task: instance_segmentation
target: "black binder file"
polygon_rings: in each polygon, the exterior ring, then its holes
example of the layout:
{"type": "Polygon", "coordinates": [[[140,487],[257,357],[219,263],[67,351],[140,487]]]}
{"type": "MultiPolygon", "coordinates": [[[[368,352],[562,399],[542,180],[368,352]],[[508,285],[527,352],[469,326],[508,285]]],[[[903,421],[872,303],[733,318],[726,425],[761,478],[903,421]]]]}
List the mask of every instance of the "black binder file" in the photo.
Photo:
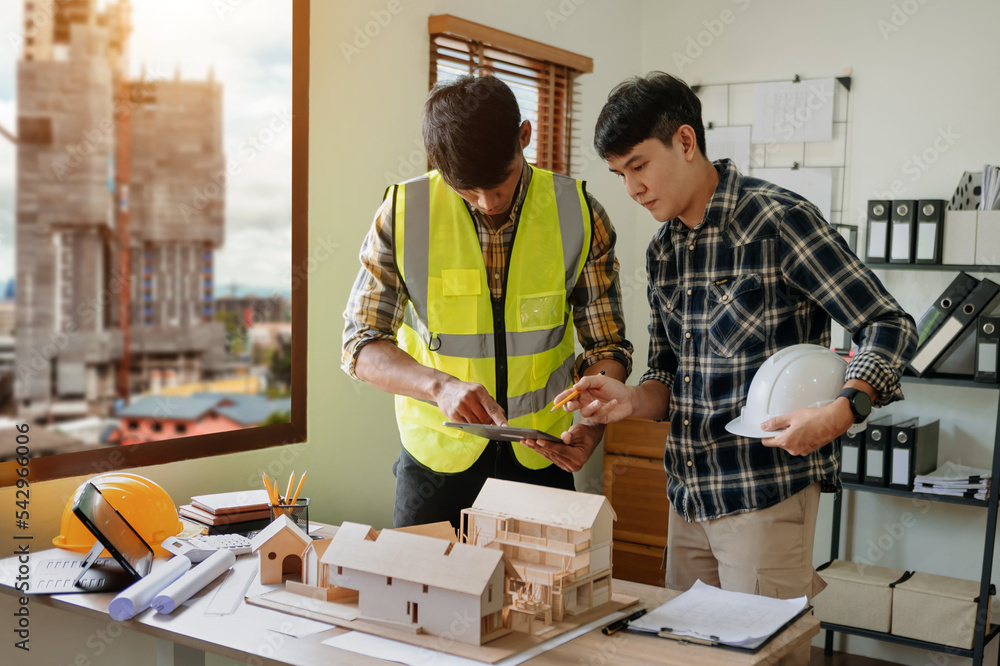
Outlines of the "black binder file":
{"type": "Polygon", "coordinates": [[[889,469],[889,488],[912,491],[915,475],[933,472],[937,467],[939,423],[938,419],[920,426],[918,417],[894,425],[891,430],[891,463],[889,469]]]}
{"type": "Polygon", "coordinates": [[[841,449],[841,465],[840,474],[842,482],[861,483],[864,477],[864,431],[852,434],[847,432],[839,438],[841,449]]]}
{"type": "Polygon", "coordinates": [[[960,338],[962,333],[975,322],[980,314],[989,313],[996,307],[1000,290],[1000,286],[988,279],[983,279],[962,303],[952,313],[938,329],[918,350],[910,363],[911,370],[918,376],[925,374],[940,357],[960,338]]]}
{"type": "Polygon", "coordinates": [[[863,481],[865,485],[877,487],[886,487],[888,480],[888,470],[890,451],[889,443],[892,427],[892,416],[887,416],[874,421],[870,420],[864,433],[865,467],[863,481]]]}
{"type": "Polygon", "coordinates": [[[913,263],[916,240],[916,216],[917,200],[897,200],[892,202],[890,213],[890,263],[913,263]]]}
{"type": "Polygon", "coordinates": [[[1000,346],[1000,316],[979,316],[977,330],[977,340],[975,358],[975,373],[974,378],[976,382],[993,383],[998,382],[998,371],[1000,371],[1000,354],[998,350],[1000,346]]]}
{"type": "Polygon", "coordinates": [[[868,200],[867,227],[866,259],[867,263],[887,263],[889,258],[890,229],[889,224],[889,210],[892,202],[885,200],[868,200]]]}
{"type": "Polygon", "coordinates": [[[978,279],[962,271],[956,277],[921,317],[917,323],[918,345],[918,351],[927,340],[941,325],[958,305],[962,303],[965,299],[979,283],[978,279]]]}
{"type": "Polygon", "coordinates": [[[943,230],[945,200],[920,200],[917,206],[917,234],[914,263],[921,264],[941,264],[943,230]]]}

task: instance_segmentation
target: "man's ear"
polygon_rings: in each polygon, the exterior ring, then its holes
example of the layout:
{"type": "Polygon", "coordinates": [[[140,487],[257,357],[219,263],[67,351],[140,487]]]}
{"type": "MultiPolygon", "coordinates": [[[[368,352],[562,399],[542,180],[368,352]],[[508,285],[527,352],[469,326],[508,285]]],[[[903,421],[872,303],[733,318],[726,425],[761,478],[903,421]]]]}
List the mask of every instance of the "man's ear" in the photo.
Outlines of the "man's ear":
{"type": "Polygon", "coordinates": [[[684,124],[679,127],[675,134],[675,138],[684,155],[685,159],[689,161],[693,160],[700,152],[697,143],[697,138],[694,130],[689,124],[684,124]]]}
{"type": "Polygon", "coordinates": [[[524,120],[521,125],[519,131],[519,142],[522,150],[524,150],[530,143],[532,128],[531,124],[529,120],[524,120]]]}

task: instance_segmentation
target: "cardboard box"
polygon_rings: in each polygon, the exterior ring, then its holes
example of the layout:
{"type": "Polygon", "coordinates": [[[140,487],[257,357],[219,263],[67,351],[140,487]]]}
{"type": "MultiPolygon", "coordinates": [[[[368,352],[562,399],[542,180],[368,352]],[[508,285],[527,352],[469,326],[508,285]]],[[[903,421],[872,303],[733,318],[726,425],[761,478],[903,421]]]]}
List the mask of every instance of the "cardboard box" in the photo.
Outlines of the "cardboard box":
{"type": "Polygon", "coordinates": [[[839,560],[834,560],[817,568],[819,574],[827,584],[827,588],[813,599],[814,613],[822,621],[875,631],[889,632],[893,622],[893,590],[891,586],[907,574],[904,570],[881,567],[839,560]]]}
{"type": "Polygon", "coordinates": [[[990,210],[988,211],[978,211],[977,216],[976,251],[976,264],[995,265],[1000,264],[1000,210],[990,210]]]}
{"type": "MultiPolygon", "coordinates": [[[[977,606],[980,588],[979,581],[970,581],[918,572],[894,587],[892,634],[905,637],[929,641],[956,648],[971,649],[973,645],[977,606]]],[[[995,592],[991,584],[990,595],[994,596],[995,592]]],[[[989,616],[985,626],[989,627],[989,616]]]]}
{"type": "Polygon", "coordinates": [[[942,264],[951,265],[970,265],[975,263],[976,249],[977,217],[977,210],[946,210],[944,223],[942,253],[942,264]]]}

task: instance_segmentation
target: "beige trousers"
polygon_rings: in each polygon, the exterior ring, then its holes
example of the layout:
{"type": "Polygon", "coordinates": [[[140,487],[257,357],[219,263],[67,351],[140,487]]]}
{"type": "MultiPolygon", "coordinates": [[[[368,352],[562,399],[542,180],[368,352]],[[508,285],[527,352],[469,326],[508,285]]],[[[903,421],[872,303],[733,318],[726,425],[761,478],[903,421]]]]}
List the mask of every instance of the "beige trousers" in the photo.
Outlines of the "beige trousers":
{"type": "MultiPolygon", "coordinates": [[[[825,587],[825,582],[816,574],[813,564],[813,547],[820,493],[819,483],[814,483],[787,499],[766,509],[700,522],[688,523],[674,510],[671,515],[668,530],[666,587],[686,591],[697,579],[726,590],[757,594],[777,598],[791,598],[806,595],[811,598],[825,587]]],[[[783,666],[806,666],[809,661],[810,644],[806,644],[779,662],[783,666]]]]}

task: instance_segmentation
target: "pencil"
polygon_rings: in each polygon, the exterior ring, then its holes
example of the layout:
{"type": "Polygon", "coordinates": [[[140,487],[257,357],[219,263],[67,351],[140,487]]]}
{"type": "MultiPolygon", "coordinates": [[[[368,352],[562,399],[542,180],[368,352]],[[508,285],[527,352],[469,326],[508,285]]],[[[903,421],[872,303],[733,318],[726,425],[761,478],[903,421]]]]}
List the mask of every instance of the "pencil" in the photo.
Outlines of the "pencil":
{"type": "Polygon", "coordinates": [[[298,498],[300,492],[302,488],[307,472],[304,472],[299,481],[292,499],[287,503],[294,506],[298,498]]]}
{"type": "Polygon", "coordinates": [[[267,495],[269,500],[272,505],[276,505],[277,503],[274,496],[273,489],[267,476],[266,472],[262,472],[262,478],[267,495]]]}
{"type": "MultiPolygon", "coordinates": [[[[568,395],[557,403],[554,404],[550,411],[554,411],[564,405],[571,400],[579,396],[581,391],[575,390],[568,395]]],[[[604,375],[605,371],[603,370],[598,373],[600,375],[604,375]]]]}
{"type": "Polygon", "coordinates": [[[287,486],[286,492],[284,498],[287,504],[291,495],[292,487],[294,479],[294,471],[292,471],[287,486]]]}

